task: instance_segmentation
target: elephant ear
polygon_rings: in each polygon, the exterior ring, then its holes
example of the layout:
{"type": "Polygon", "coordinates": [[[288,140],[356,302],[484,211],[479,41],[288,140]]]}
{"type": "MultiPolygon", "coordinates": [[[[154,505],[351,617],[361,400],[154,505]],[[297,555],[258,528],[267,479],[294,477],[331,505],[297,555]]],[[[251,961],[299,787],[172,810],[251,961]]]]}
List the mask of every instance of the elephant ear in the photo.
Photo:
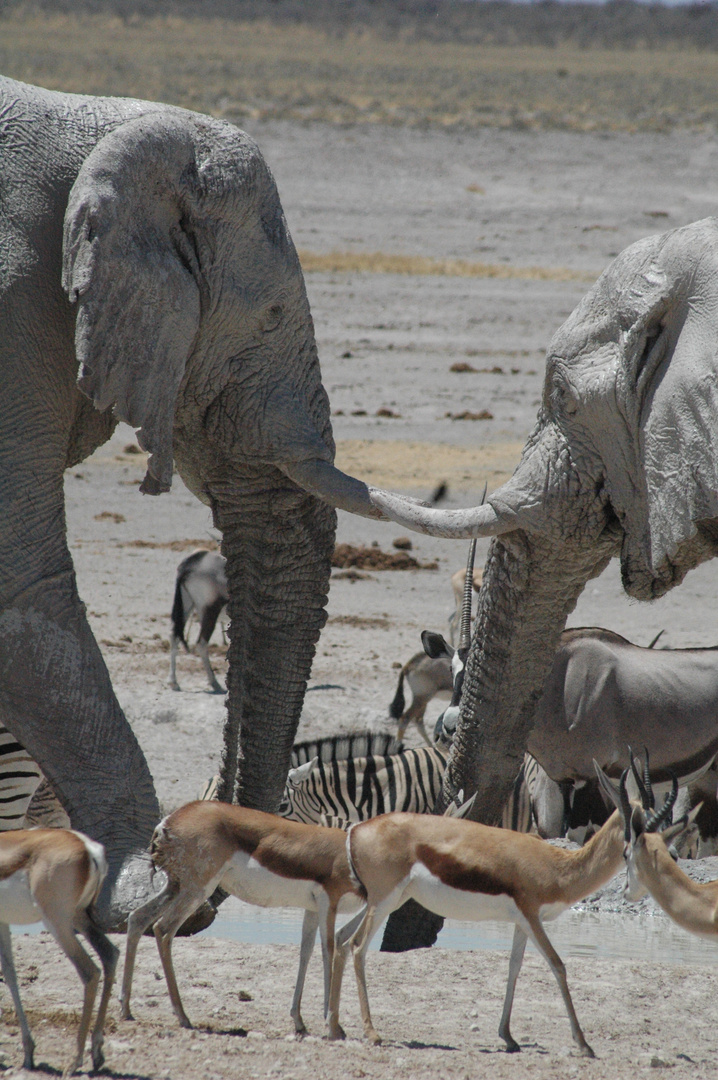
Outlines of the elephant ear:
{"type": "Polygon", "coordinates": [[[634,571],[643,564],[652,580],[651,593],[656,596],[676,582],[676,575],[682,572],[671,563],[679,547],[696,535],[696,522],[718,518],[718,362],[715,282],[718,276],[718,230],[713,218],[671,233],[666,253],[667,279],[673,284],[665,303],[660,305],[651,325],[647,325],[636,381],[640,454],[644,465],[646,512],[645,526],[629,520],[643,502],[638,498],[628,510],[628,562],[634,571]]]}
{"type": "Polygon", "coordinates": [[[200,321],[199,266],[190,229],[190,198],[196,171],[192,128],[187,120],[157,112],[130,119],[102,138],[85,161],[72,188],[65,217],[63,259],[63,286],[78,307],[75,340],[79,366],[78,385],[100,411],[112,407],[116,416],[136,428],[139,444],[151,454],[141,491],[154,495],[170,489],[173,466],[172,436],[176,399],[200,321]]]}

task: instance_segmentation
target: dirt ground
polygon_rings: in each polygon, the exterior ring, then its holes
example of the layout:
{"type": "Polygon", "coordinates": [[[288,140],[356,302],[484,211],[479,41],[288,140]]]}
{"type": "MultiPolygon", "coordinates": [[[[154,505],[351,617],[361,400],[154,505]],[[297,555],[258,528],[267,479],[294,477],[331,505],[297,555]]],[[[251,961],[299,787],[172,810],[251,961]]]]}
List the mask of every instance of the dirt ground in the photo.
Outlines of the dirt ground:
{"type": "MultiPolygon", "coordinates": [[[[515,465],[540,400],[544,351],[552,333],[612,256],[638,237],[703,217],[716,209],[718,148],[711,134],[592,134],[485,130],[462,134],[380,127],[355,128],[275,122],[251,127],[275,173],[290,226],[299,249],[320,254],[339,251],[473,260],[513,269],[503,278],[322,271],[306,275],[325,380],[332,404],[339,463],[370,481],[425,495],[441,480],[449,483],[449,505],[467,505],[502,482],[515,465]],[[534,267],[567,271],[560,282],[528,273],[534,267]],[[490,414],[490,419],[454,419],[466,412],[490,414]]],[[[633,1077],[658,1067],[692,1078],[717,1074],[718,976],[710,966],[578,958],[566,962],[577,1013],[599,1061],[585,1062],[574,1054],[564,1010],[550,970],[535,954],[528,956],[518,987],[513,1026],[524,1053],[506,1056],[496,1035],[508,963],[507,954],[440,949],[399,956],[371,953],[367,973],[376,1026],[387,1038],[379,1049],[357,1041],[361,1029],[351,971],[346,977],[343,1014],[350,1039],[341,1046],[321,1042],[319,963],[310,968],[304,1014],[313,1037],[294,1042],[288,1013],[298,949],[203,939],[176,943],[177,967],[188,1011],[199,1028],[181,1032],[172,1017],[153,942],[144,940],[138,960],[134,1024],[120,1024],[115,1000],[106,1044],[109,1073],[126,1078],[265,1077],[474,1077],[490,1070],[494,1077],[633,1077]]],[[[218,766],[224,698],[207,694],[199,658],[179,656],[180,694],[167,689],[169,616],[176,565],[185,553],[213,537],[210,515],[178,482],[160,501],[138,496],[144,456],[133,452],[133,431],[123,427],[106,447],[67,475],[68,530],[80,588],[122,704],[147,755],[165,811],[193,797],[218,766]]],[[[327,627],[320,642],[299,734],[301,738],[364,728],[385,729],[399,665],[417,651],[422,628],[444,629],[451,606],[449,575],[465,561],[465,545],[415,536],[412,554],[422,561],[437,561],[439,570],[333,572],[327,627]]],[[[718,563],[699,567],[678,590],[649,607],[623,597],[615,563],[586,590],[570,623],[603,625],[645,644],[662,628],[666,646],[715,644],[718,563]]],[[[52,1072],[67,1058],[80,997],[77,977],[46,934],[15,938],[23,991],[43,1067],[52,1072]]],[[[340,514],[339,541],[391,548],[401,529],[340,514]]],[[[0,1031],[0,1067],[16,1066],[21,1057],[17,1029],[5,1010],[0,1031]]],[[[213,658],[220,678],[224,671],[219,641],[213,658]]]]}

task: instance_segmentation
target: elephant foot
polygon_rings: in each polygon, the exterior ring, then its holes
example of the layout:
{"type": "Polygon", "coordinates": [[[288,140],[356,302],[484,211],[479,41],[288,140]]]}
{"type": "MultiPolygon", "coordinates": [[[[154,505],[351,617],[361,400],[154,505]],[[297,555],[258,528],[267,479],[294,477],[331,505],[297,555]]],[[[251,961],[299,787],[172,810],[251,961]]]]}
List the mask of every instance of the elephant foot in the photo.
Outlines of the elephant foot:
{"type": "Polygon", "coordinates": [[[192,936],[197,934],[212,924],[218,911],[210,899],[203,902],[181,926],[177,932],[176,936],[192,936]]]}

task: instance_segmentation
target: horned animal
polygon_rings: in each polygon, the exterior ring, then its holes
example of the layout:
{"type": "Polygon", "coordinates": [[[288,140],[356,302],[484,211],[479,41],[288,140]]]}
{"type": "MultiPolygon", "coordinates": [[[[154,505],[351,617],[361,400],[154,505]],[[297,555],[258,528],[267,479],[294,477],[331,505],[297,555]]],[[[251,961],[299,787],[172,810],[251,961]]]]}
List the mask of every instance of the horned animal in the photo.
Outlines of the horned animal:
{"type": "MultiPolygon", "coordinates": [[[[439,694],[451,694],[453,683],[450,658],[443,656],[432,659],[423,651],[415,654],[401,667],[395,696],[389,708],[389,715],[398,722],[397,739],[402,740],[408,726],[414,722],[425,742],[430,745],[431,741],[424,726],[424,715],[429,702],[439,694]],[[412,695],[411,705],[405,710],[404,680],[410,688],[412,695]]],[[[455,637],[459,632],[466,574],[463,569],[452,574],[451,581],[455,604],[449,619],[449,639],[453,647],[455,637]]],[[[481,591],[482,571],[472,571],[472,585],[475,592],[481,591]]]]}
{"type": "Polygon", "coordinates": [[[642,806],[629,804],[626,790],[626,771],[622,776],[618,789],[599,771],[601,782],[619,809],[624,827],[624,852],[627,874],[624,895],[628,900],[638,901],[649,892],[659,905],[678,925],[695,934],[712,937],[718,936],[718,880],[702,883],[695,882],[677,866],[675,847],[693,829],[698,810],[698,805],[674,823],[671,818],[678,794],[678,780],[674,773],[671,790],[660,809],[656,808],[652,795],[647,752],[645,766],[645,783],[641,788],[642,806]]]}
{"type": "Polygon", "coordinates": [[[218,681],[210,663],[208,652],[209,641],[219,618],[229,599],[226,571],[226,560],[217,552],[199,548],[178,565],[172,614],[172,630],[170,640],[170,668],[169,685],[174,690],[180,691],[176,676],[176,658],[180,641],[187,651],[190,651],[185,636],[186,623],[194,611],[201,626],[195,647],[201,658],[211,691],[215,693],[225,693],[224,689],[218,681]]]}
{"type": "Polygon", "coordinates": [[[81,1067],[85,1044],[101,973],[74,935],[81,932],[99,957],[104,974],[104,984],[91,1041],[93,1069],[98,1070],[103,1064],[104,1024],[119,951],[93,922],[91,909],[108,871],[103,846],[78,832],[62,829],[32,829],[7,832],[0,835],[0,962],[4,981],[11,993],[21,1030],[25,1069],[34,1069],[34,1043],[22,1005],[13,959],[9,924],[30,924],[42,921],[75,967],[84,986],[84,998],[75,1054],[62,1076],[69,1076],[81,1067]]]}
{"type": "MultiPolygon", "coordinates": [[[[667,786],[674,771],[682,785],[692,782],[710,767],[718,751],[718,648],[662,650],[638,646],[612,631],[595,626],[565,630],[535,711],[527,748],[554,781],[571,783],[592,781],[594,758],[608,775],[618,776],[629,765],[628,746],[650,746],[655,782],[667,786]]],[[[442,746],[453,739],[459,709],[447,711],[436,729],[437,743],[442,746]]]]}
{"type": "Polygon", "coordinates": [[[581,850],[561,850],[534,836],[451,818],[401,813],[384,815],[352,826],[347,836],[347,853],[352,873],[366,895],[367,909],[358,926],[339,931],[333,964],[328,1021],[330,1038],[344,1037],[338,1020],[343,969],[348,949],[352,949],[365,1034],[372,1043],[380,1042],[371,1020],[364,968],[368,944],[384,918],[410,898],[439,915],[467,920],[501,919],[515,924],[506,993],[499,1031],[510,1053],[521,1049],[510,1033],[510,1018],[515,986],[529,937],[547,961],[560,987],[575,1042],[585,1056],[594,1056],[579,1025],[568,988],[565,970],[542,925],[605,883],[621,868],[623,857],[623,824],[618,810],[581,850]]]}
{"type": "Polygon", "coordinates": [[[173,1009],[182,1028],[192,1026],[183,1008],[172,963],[171,943],[179,927],[218,886],[246,902],[265,907],[296,907],[305,910],[298,975],[291,1010],[297,1034],[306,1032],[300,1009],[306,971],[319,927],[323,943],[326,1012],[337,912],[356,911],[361,905],[361,891],[349,872],[344,830],[285,820],[274,815],[220,802],[197,801],[184,805],[161,821],[153,833],[150,850],[154,868],[164,870],[167,880],[162,890],[129,916],[121,1001],[122,1019],[131,1019],[130,1003],[133,971],[139,939],[147,928],[153,925],[173,1009]]]}

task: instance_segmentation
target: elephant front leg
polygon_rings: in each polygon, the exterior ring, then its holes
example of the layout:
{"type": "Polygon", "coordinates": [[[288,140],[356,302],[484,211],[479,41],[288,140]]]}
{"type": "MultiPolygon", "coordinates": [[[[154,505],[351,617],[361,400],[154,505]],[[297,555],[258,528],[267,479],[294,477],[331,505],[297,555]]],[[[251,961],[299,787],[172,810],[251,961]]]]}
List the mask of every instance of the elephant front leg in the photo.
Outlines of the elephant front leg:
{"type": "Polygon", "coordinates": [[[326,619],[325,614],[336,523],[336,513],[325,504],[300,491],[275,470],[270,470],[256,494],[215,502],[215,522],[223,533],[222,551],[226,557],[229,588],[230,635],[227,714],[219,798],[271,812],[276,811],[283,794],[293,745],[318,637],[326,619]]]}
{"type": "Polygon", "coordinates": [[[100,901],[100,919],[105,928],[121,927],[131,909],[151,892],[150,865],[146,850],[152,830],[159,817],[159,808],[146,760],[114,694],[102,655],[92,634],[76,590],[74,572],[69,568],[26,587],[0,610],[0,718],[37,761],[76,828],[104,844],[110,869],[100,901]]]}

